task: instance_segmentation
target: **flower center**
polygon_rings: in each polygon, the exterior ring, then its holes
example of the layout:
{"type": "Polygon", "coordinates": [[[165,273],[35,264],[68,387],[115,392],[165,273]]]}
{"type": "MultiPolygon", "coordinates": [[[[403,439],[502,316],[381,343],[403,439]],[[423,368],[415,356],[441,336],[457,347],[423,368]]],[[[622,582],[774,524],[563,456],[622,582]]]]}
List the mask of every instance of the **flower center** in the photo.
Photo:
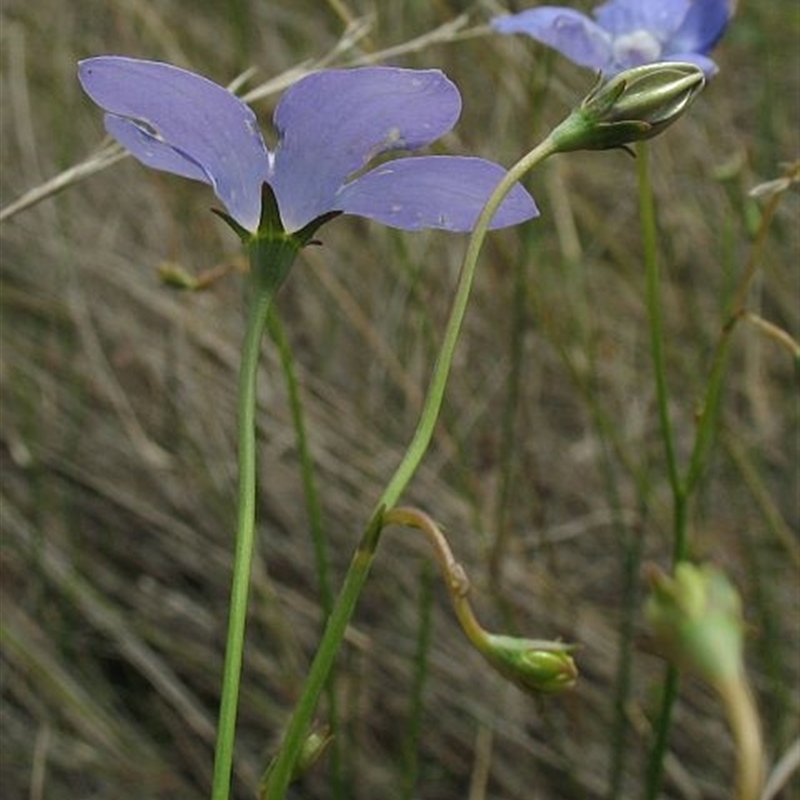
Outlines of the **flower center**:
{"type": "Polygon", "coordinates": [[[662,51],[662,43],[649,31],[641,29],[627,33],[616,38],[613,43],[613,54],[615,63],[621,68],[628,68],[658,61],[662,51]]]}

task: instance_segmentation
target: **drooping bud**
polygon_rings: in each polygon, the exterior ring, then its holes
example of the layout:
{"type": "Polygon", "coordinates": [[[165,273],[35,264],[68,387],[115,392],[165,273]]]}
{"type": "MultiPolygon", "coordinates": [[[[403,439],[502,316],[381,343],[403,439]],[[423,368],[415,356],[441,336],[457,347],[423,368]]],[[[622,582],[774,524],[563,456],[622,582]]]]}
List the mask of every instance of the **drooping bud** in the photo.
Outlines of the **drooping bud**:
{"type": "Polygon", "coordinates": [[[679,667],[693,672],[716,688],[727,681],[738,679],[743,670],[744,629],[739,595],[724,573],[710,565],[699,565],[683,562],[676,565],[674,578],[653,567],[648,576],[652,591],[645,608],[646,615],[653,629],[660,649],[679,667]]]}
{"type": "Polygon", "coordinates": [[[550,134],[561,152],[580,150],[598,150],[625,147],[633,142],[651,138],[659,134],[681,116],[705,85],[705,78],[701,69],[694,64],[679,62],[662,62],[635,67],[619,73],[606,82],[599,81],[580,105],[550,134]]]}
{"type": "Polygon", "coordinates": [[[570,688],[574,685],[578,676],[577,668],[570,652],[575,648],[562,643],[513,637],[495,634],[487,634],[480,649],[486,659],[499,673],[525,691],[540,693],[553,693],[570,688]]]}

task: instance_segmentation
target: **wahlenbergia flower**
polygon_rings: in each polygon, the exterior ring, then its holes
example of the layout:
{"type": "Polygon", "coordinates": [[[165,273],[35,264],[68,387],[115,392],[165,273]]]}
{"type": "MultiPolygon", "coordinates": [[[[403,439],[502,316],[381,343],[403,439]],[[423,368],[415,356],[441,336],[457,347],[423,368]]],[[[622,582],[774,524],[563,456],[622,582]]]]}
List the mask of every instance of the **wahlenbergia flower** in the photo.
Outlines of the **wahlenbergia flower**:
{"type": "Polygon", "coordinates": [[[573,9],[554,6],[540,6],[516,14],[497,17],[491,23],[494,29],[505,34],[523,33],[557,50],[578,65],[596,69],[608,77],[629,68],[662,61],[676,61],[696,64],[709,77],[716,73],[717,67],[707,55],[723,34],[734,11],[735,0],[610,0],[593,10],[594,20],[573,9]]]}
{"type": "MultiPolygon", "coordinates": [[[[261,219],[263,183],[273,191],[284,231],[290,234],[329,214],[339,212],[366,217],[400,229],[440,228],[452,231],[470,231],[484,203],[506,172],[498,164],[474,157],[426,156],[389,160],[364,172],[373,159],[389,152],[422,148],[451,130],[461,112],[461,97],[456,87],[439,70],[415,70],[385,67],[324,70],[301,79],[284,93],[273,114],[279,140],[274,150],[267,149],[252,110],[228,90],[198,75],[165,63],[106,55],[79,62],[79,79],[86,92],[104,111],[107,131],[145,165],[210,184],[234,221],[253,234],[261,219]]],[[[539,214],[533,200],[523,187],[517,185],[494,217],[492,228],[517,224],[539,214]]]]}

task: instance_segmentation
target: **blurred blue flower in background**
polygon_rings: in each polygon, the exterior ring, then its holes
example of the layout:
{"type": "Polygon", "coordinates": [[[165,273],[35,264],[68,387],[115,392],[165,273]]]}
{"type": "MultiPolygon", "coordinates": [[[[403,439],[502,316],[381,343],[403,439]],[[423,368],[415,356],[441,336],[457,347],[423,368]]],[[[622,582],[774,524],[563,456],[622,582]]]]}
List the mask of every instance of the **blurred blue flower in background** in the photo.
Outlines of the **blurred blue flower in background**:
{"type": "MultiPolygon", "coordinates": [[[[441,71],[375,67],[317,71],[288,88],[275,109],[274,123],[280,138],[273,152],[265,146],[254,112],[231,92],[201,76],[165,63],[104,55],[79,62],[79,78],[85,91],[106,112],[105,123],[107,131],[145,165],[210,184],[232,218],[247,231],[256,232],[260,221],[263,183],[269,184],[276,198],[283,228],[289,234],[332,212],[351,213],[401,229],[440,228],[453,231],[470,231],[487,199],[506,172],[500,165],[478,158],[451,156],[421,156],[386,161],[364,172],[370,161],[387,152],[422,148],[451,130],[461,112],[461,95],[441,71]]],[[[538,215],[534,201],[524,188],[516,184],[493,219],[492,228],[516,224],[538,215]]]]}
{"type": "Polygon", "coordinates": [[[716,65],[707,55],[723,34],[734,11],[736,0],[610,0],[592,11],[596,21],[573,9],[554,6],[540,6],[515,14],[498,17],[492,20],[493,29],[505,34],[523,33],[557,50],[578,65],[597,69],[607,78],[628,68],[663,61],[678,61],[696,64],[709,77],[718,71],[716,65]]]}

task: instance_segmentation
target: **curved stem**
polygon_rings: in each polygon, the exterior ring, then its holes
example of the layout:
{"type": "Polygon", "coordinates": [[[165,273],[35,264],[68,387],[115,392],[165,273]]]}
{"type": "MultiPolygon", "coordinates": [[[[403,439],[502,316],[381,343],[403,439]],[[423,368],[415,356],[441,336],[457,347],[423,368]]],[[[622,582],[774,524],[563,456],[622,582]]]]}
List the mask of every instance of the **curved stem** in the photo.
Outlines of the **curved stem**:
{"type": "Polygon", "coordinates": [[[470,582],[463,567],[455,559],[445,536],[430,516],[415,508],[398,507],[385,512],[383,519],[384,525],[395,524],[415,529],[424,533],[433,548],[461,627],[471,644],[497,672],[528,693],[553,692],[572,687],[577,677],[577,669],[570,654],[572,648],[559,642],[530,639],[491,633],[481,626],[469,602],[470,582]]]}
{"type": "Polygon", "coordinates": [[[426,398],[417,428],[398,467],[378,502],[378,506],[389,507],[393,506],[417,469],[428,447],[441,406],[456,346],[467,307],[479,255],[493,216],[512,187],[536,165],[557,151],[558,144],[550,136],[509,169],[490,197],[478,218],[469,241],[443,340],[433,371],[426,398]]]}
{"type": "Polygon", "coordinates": [[[429,515],[415,508],[395,507],[385,513],[383,519],[384,526],[395,525],[416,529],[424,533],[433,550],[445,582],[460,624],[471,643],[481,652],[485,654],[490,649],[487,635],[475,616],[467,597],[470,589],[470,582],[462,566],[455,558],[445,536],[429,515]]]}
{"type": "Polygon", "coordinates": [[[763,749],[760,720],[751,691],[744,677],[719,682],[716,686],[724,704],[736,747],[736,800],[758,800],[763,786],[764,775],[763,768],[763,749]]]}
{"type": "Polygon", "coordinates": [[[536,165],[559,150],[557,141],[548,137],[513,166],[498,185],[481,211],[471,236],[462,266],[442,345],[436,360],[418,425],[401,461],[377,502],[375,511],[354,555],[311,665],[305,685],[287,726],[282,745],[272,769],[266,792],[266,800],[283,800],[294,765],[326,679],[338,652],[344,633],[370,569],[380,536],[384,509],[394,506],[421,463],[429,444],[440,412],[458,338],[467,307],[479,254],[493,216],[514,184],[536,165]]]}

